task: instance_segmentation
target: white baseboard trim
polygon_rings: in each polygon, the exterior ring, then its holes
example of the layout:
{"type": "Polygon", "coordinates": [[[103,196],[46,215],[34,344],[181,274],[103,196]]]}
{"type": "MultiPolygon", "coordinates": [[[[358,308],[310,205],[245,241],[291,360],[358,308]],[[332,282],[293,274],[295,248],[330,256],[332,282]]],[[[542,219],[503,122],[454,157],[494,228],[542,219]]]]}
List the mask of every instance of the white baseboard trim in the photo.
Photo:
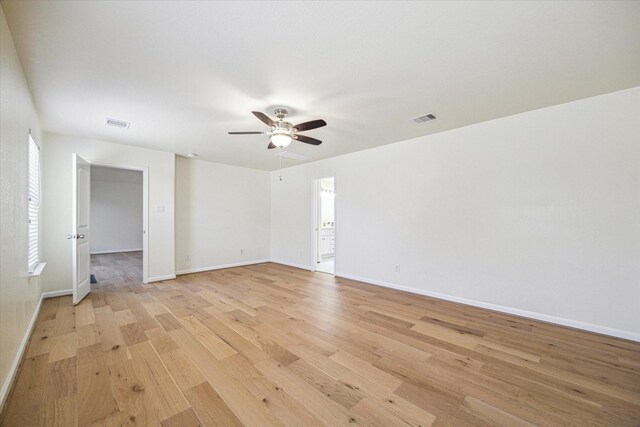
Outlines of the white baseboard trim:
{"type": "Polygon", "coordinates": [[[174,274],[170,275],[160,276],[153,277],[149,277],[147,281],[147,283],[166,280],[172,280],[176,278],[176,275],[174,274]]]}
{"type": "Polygon", "coordinates": [[[137,249],[127,249],[113,250],[93,251],[90,252],[91,255],[104,254],[118,253],[135,252],[141,252],[144,250],[141,248],[137,249]]]}
{"type": "Polygon", "coordinates": [[[313,271],[311,267],[307,265],[292,263],[280,260],[272,259],[271,258],[270,262],[278,264],[280,264],[288,266],[305,270],[309,271],[313,271]]]}
{"type": "Polygon", "coordinates": [[[45,292],[41,295],[43,299],[56,297],[69,295],[73,295],[73,289],[68,289],[64,290],[54,291],[49,292],[45,292]]]}
{"type": "Polygon", "coordinates": [[[545,322],[615,337],[640,342],[640,333],[622,330],[588,323],[541,313],[480,301],[435,292],[427,291],[422,289],[404,286],[391,283],[343,273],[336,272],[335,276],[393,289],[440,299],[463,304],[487,309],[499,312],[516,315],[522,317],[538,320],[545,322]]]}
{"type": "Polygon", "coordinates": [[[235,263],[225,264],[213,266],[201,267],[188,269],[176,271],[176,275],[182,275],[186,274],[202,272],[216,270],[228,268],[245,266],[270,262],[270,259],[262,259],[258,260],[255,260],[239,262],[235,263]]]}
{"type": "Polygon", "coordinates": [[[0,410],[4,409],[4,405],[5,403],[14,381],[25,351],[38,317],[45,294],[41,294],[31,319],[19,346],[5,381],[0,392],[0,410]]]}

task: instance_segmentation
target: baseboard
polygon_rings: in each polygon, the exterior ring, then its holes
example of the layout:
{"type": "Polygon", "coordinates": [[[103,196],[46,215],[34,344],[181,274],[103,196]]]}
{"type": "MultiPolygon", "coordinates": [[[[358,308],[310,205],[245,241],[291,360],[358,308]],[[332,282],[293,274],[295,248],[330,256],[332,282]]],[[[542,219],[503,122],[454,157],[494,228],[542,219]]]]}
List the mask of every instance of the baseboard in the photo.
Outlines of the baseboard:
{"type": "Polygon", "coordinates": [[[485,302],[415,288],[348,274],[335,272],[335,276],[384,287],[403,291],[472,306],[478,307],[509,314],[582,330],[638,342],[640,342],[640,333],[622,330],[588,323],[560,317],[485,302]]]}
{"type": "Polygon", "coordinates": [[[284,265],[301,269],[309,271],[313,271],[309,265],[305,265],[287,262],[281,260],[271,259],[270,262],[284,265]]]}
{"type": "Polygon", "coordinates": [[[174,274],[170,275],[160,276],[153,277],[149,277],[147,281],[147,283],[166,280],[172,280],[176,278],[176,275],[174,274]]]}
{"type": "Polygon", "coordinates": [[[67,290],[62,290],[49,292],[45,292],[41,295],[43,299],[57,297],[69,295],[73,295],[73,289],[65,289],[67,290]]]}
{"type": "Polygon", "coordinates": [[[202,272],[216,270],[228,268],[245,266],[270,262],[269,258],[258,260],[246,261],[234,263],[212,266],[194,268],[176,271],[176,275],[182,275],[186,274],[202,272]]]}
{"type": "Polygon", "coordinates": [[[23,337],[13,362],[11,366],[7,377],[0,391],[0,410],[1,412],[4,408],[5,403],[14,381],[28,343],[30,338],[41,308],[44,297],[44,294],[41,294],[31,319],[23,337]]]}
{"type": "Polygon", "coordinates": [[[113,250],[95,251],[91,251],[90,253],[91,255],[104,254],[120,253],[133,252],[141,252],[144,250],[141,248],[137,249],[127,249],[113,250]]]}

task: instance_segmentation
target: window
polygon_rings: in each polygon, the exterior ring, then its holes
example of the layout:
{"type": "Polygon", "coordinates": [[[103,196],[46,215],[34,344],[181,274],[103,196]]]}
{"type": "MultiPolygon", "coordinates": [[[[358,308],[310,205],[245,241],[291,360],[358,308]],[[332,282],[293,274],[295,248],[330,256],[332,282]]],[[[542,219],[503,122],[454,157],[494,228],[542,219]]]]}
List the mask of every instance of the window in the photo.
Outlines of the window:
{"type": "Polygon", "coordinates": [[[31,136],[29,134],[28,161],[28,267],[29,273],[33,274],[36,270],[40,262],[39,251],[39,220],[40,198],[40,169],[39,148],[31,136]]]}

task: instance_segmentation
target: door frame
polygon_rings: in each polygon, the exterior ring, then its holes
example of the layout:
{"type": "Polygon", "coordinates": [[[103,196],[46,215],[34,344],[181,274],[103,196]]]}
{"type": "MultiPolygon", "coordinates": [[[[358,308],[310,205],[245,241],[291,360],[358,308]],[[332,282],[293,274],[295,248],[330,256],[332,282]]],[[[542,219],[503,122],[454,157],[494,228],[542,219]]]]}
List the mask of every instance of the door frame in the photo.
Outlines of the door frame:
{"type": "Polygon", "coordinates": [[[312,235],[312,246],[313,244],[312,254],[311,271],[313,272],[317,271],[318,250],[319,240],[319,212],[320,206],[318,202],[320,195],[319,191],[320,181],[326,179],[334,179],[334,234],[336,243],[334,246],[334,277],[336,274],[338,263],[338,226],[339,222],[338,215],[337,179],[335,174],[328,176],[324,176],[312,179],[312,193],[313,197],[312,210],[312,225],[311,229],[312,235]]]}
{"type": "Polygon", "coordinates": [[[149,215],[148,206],[148,201],[149,197],[148,186],[149,181],[148,176],[148,167],[144,166],[127,165],[119,164],[88,161],[91,166],[96,166],[135,171],[139,171],[143,173],[143,279],[143,283],[148,283],[149,274],[148,261],[149,260],[148,253],[148,219],[149,215]]]}

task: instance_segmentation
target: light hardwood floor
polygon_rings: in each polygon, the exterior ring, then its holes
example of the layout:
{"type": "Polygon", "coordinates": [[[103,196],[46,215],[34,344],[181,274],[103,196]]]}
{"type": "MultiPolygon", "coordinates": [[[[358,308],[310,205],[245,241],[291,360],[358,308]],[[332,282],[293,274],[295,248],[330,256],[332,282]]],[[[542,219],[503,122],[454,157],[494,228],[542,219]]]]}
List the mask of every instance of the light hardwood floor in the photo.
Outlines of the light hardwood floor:
{"type": "Polygon", "coordinates": [[[515,425],[640,426],[640,344],[579,331],[274,264],[266,264],[181,276],[176,280],[146,284],[140,282],[139,253],[94,257],[94,270],[99,282],[88,297],[75,308],[68,297],[45,300],[20,372],[1,419],[6,426],[51,425],[152,425],[175,426],[216,425],[280,426],[342,425],[415,426],[515,425]]]}

